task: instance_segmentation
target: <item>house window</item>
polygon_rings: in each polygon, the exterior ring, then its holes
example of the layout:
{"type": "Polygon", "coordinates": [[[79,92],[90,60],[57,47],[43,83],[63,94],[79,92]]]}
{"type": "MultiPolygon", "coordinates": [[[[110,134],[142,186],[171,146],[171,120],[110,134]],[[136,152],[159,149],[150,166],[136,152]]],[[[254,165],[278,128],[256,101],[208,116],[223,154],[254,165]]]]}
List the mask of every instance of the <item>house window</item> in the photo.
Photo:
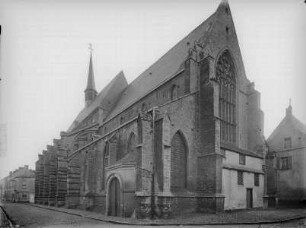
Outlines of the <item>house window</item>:
{"type": "Polygon", "coordinates": [[[291,137],[287,137],[289,138],[285,138],[284,141],[284,149],[288,149],[292,148],[292,142],[291,137]]]}
{"type": "Polygon", "coordinates": [[[216,77],[219,83],[219,106],[220,128],[220,133],[221,141],[236,144],[236,80],[234,63],[232,57],[227,49],[219,58],[217,62],[216,69],[216,77]]]}
{"type": "Polygon", "coordinates": [[[291,169],[292,162],[292,158],[290,157],[281,157],[280,160],[280,169],[283,170],[291,169]]]}
{"type": "Polygon", "coordinates": [[[245,155],[239,154],[239,164],[244,165],[246,164],[246,159],[245,155]]]}
{"type": "Polygon", "coordinates": [[[243,185],[243,181],[244,183],[243,178],[243,172],[241,171],[236,172],[238,173],[237,176],[238,185],[243,185]]]}
{"type": "Polygon", "coordinates": [[[22,189],[25,190],[27,186],[26,185],[24,182],[22,185],[22,189]]]}
{"type": "Polygon", "coordinates": [[[258,173],[254,173],[254,184],[255,186],[259,186],[259,174],[258,173]]]}

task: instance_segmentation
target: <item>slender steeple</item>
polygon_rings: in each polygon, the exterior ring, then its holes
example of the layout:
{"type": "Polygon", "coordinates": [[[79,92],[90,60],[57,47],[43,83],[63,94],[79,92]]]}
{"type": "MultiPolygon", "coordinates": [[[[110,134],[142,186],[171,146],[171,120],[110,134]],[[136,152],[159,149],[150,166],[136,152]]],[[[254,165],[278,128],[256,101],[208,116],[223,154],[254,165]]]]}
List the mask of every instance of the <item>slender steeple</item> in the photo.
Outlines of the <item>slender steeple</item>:
{"type": "Polygon", "coordinates": [[[291,116],[292,114],[292,110],[291,101],[291,97],[289,100],[289,105],[287,109],[286,107],[286,116],[291,116]]]}
{"type": "Polygon", "coordinates": [[[85,107],[88,107],[96,97],[97,96],[97,92],[95,87],[94,74],[92,60],[92,46],[93,45],[89,44],[90,56],[89,68],[88,73],[87,86],[84,92],[85,92],[85,107]]]}

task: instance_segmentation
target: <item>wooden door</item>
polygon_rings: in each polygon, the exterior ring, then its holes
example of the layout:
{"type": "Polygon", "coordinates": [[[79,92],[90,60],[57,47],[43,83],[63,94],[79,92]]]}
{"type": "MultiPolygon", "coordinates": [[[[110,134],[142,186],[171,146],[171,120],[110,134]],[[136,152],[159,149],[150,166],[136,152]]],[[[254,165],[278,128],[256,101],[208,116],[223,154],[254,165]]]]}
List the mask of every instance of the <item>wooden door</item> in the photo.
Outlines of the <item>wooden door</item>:
{"type": "Polygon", "coordinates": [[[248,188],[246,193],[247,207],[248,208],[252,208],[253,206],[253,193],[251,188],[248,188]]]}
{"type": "Polygon", "coordinates": [[[119,216],[120,214],[120,187],[119,182],[117,178],[115,178],[111,181],[110,185],[109,194],[110,197],[109,200],[110,209],[109,207],[109,215],[112,216],[119,216]]]}

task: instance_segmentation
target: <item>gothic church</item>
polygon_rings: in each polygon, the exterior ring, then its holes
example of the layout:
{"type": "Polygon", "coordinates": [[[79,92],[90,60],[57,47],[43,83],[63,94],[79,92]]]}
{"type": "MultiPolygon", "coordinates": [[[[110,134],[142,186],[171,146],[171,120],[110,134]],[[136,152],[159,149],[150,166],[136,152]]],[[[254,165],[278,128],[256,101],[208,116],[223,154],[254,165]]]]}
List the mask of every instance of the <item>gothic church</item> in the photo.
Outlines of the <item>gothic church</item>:
{"type": "Polygon", "coordinates": [[[105,215],[127,217],[134,216],[138,218],[153,217],[168,217],[182,213],[203,212],[214,212],[235,209],[263,207],[264,189],[264,174],[263,170],[265,147],[263,133],[263,113],[260,108],[260,93],[254,88],[254,84],[247,79],[228,1],[222,1],[214,13],[132,82],[129,85],[122,71],[98,93],[95,86],[92,57],[90,57],[87,86],[85,92],[85,107],[77,116],[67,131],[61,133],[61,138],[53,141],[39,157],[36,163],[35,203],[96,211],[105,215]]]}

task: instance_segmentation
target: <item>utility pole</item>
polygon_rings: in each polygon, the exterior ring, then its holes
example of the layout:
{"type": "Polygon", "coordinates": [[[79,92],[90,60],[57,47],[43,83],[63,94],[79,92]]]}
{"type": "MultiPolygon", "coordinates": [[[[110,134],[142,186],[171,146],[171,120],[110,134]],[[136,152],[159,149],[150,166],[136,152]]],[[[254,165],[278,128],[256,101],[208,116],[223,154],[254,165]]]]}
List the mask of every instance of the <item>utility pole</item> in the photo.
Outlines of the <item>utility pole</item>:
{"type": "Polygon", "coordinates": [[[152,110],[152,132],[153,130],[152,139],[152,172],[151,189],[151,219],[153,220],[155,217],[155,182],[155,107],[153,107],[152,110]]]}

